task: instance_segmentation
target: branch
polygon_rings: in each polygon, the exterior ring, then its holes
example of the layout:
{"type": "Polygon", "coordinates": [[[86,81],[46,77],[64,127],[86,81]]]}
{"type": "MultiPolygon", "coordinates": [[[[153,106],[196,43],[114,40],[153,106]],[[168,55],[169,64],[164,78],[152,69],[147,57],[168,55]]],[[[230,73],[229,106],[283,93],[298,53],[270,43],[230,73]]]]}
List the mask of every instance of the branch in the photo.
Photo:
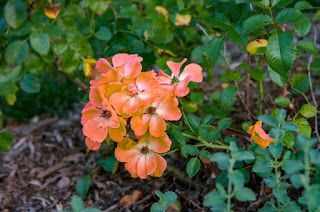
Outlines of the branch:
{"type": "MultiPolygon", "coordinates": [[[[313,59],[313,55],[311,53],[309,60],[307,70],[308,68],[308,76],[310,88],[311,93],[312,101],[316,109],[318,108],[318,105],[316,101],[315,96],[313,89],[311,74],[311,63],[313,59]]],[[[318,116],[316,112],[315,119],[315,127],[314,131],[316,135],[319,142],[320,144],[320,135],[318,129],[318,116]]],[[[315,26],[314,29],[314,41],[312,42],[316,43],[317,34],[317,30],[315,26]]]]}

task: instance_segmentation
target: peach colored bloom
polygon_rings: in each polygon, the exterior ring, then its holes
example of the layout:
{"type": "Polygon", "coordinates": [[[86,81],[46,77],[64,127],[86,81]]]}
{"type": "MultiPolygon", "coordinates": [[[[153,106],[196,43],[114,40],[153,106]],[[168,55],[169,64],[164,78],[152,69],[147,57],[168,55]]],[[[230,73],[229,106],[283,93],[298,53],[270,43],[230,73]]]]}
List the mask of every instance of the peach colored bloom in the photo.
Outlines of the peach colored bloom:
{"type": "Polygon", "coordinates": [[[198,65],[194,63],[192,63],[186,66],[181,74],[180,75],[180,70],[181,66],[185,63],[187,59],[186,58],[179,63],[177,63],[170,61],[167,62],[168,67],[170,68],[172,72],[171,76],[170,76],[166,74],[161,70],[160,71],[157,78],[159,84],[163,87],[172,91],[176,95],[180,97],[186,96],[189,92],[188,84],[190,81],[197,82],[203,82],[202,68],[198,65]]]}
{"type": "Polygon", "coordinates": [[[140,136],[144,134],[149,130],[150,134],[156,137],[160,136],[165,132],[166,128],[166,124],[164,120],[176,121],[180,119],[182,114],[178,106],[178,100],[172,95],[164,90],[162,90],[163,96],[150,104],[150,105],[146,106],[141,110],[142,112],[132,117],[131,122],[131,127],[134,132],[136,136],[140,136]]]}
{"type": "Polygon", "coordinates": [[[140,73],[138,77],[134,79],[126,80],[123,81],[125,89],[119,92],[113,93],[110,97],[110,103],[115,109],[118,114],[127,114],[131,115],[138,111],[139,108],[144,104],[144,105],[148,104],[157,97],[161,95],[161,91],[154,88],[157,87],[156,74],[152,69],[152,71],[144,72],[140,73]]]}
{"type": "Polygon", "coordinates": [[[251,140],[256,142],[257,144],[263,148],[265,148],[269,146],[270,142],[274,142],[274,139],[269,137],[269,136],[262,128],[262,123],[261,121],[257,121],[255,125],[250,126],[247,132],[250,134],[251,134],[251,140]]]}
{"type": "Polygon", "coordinates": [[[123,53],[119,53],[121,54],[117,54],[112,57],[112,61],[113,67],[106,59],[102,58],[99,59],[96,65],[96,68],[101,71],[101,73],[105,74],[112,70],[114,70],[118,72],[121,76],[122,77],[126,79],[132,79],[137,77],[140,73],[142,69],[142,67],[141,63],[143,59],[136,54],[132,55],[127,54],[123,53]]]}
{"type": "Polygon", "coordinates": [[[163,157],[156,153],[165,153],[170,149],[171,141],[167,135],[163,133],[163,135],[157,138],[147,135],[141,138],[138,143],[127,137],[124,138],[123,141],[119,142],[115,151],[115,156],[119,162],[125,162],[125,167],[130,173],[133,178],[139,177],[145,180],[149,174],[158,177],[162,176],[162,175],[167,166],[167,164],[163,157]]]}

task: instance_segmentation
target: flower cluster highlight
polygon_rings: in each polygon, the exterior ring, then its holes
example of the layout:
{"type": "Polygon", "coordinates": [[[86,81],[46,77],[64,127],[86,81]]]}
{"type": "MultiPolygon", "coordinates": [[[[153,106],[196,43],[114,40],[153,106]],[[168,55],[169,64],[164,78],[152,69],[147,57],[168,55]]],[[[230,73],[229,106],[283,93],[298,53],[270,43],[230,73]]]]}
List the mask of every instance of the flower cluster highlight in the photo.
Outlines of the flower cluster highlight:
{"type": "Polygon", "coordinates": [[[188,84],[190,81],[199,82],[203,81],[202,69],[199,65],[192,63],[186,66],[180,74],[180,70],[186,59],[179,63],[168,61],[167,64],[172,72],[170,76],[160,70],[158,74],[153,70],[142,72],[142,67],[141,62],[144,59],[136,54],[132,55],[121,53],[112,57],[112,66],[105,58],[100,58],[96,64],[96,68],[99,72],[99,79],[94,79],[90,81],[90,85],[89,101],[82,110],[81,124],[83,125],[83,133],[86,138],[85,142],[89,150],[98,150],[105,139],[111,139],[118,143],[114,153],[118,161],[125,163],[125,167],[130,173],[132,177],[139,177],[145,179],[149,175],[157,177],[161,176],[167,165],[165,160],[160,154],[170,151],[171,141],[166,132],[166,125],[165,121],[178,121],[181,117],[181,113],[177,97],[181,97],[186,96],[189,92],[188,84]],[[127,124],[131,129],[138,141],[135,141],[127,136],[127,124]]]}
{"type": "Polygon", "coordinates": [[[264,149],[268,147],[271,142],[274,142],[274,139],[269,136],[262,128],[262,123],[261,121],[257,121],[254,125],[250,126],[247,132],[247,133],[251,134],[251,140],[256,142],[258,145],[264,149]]]}

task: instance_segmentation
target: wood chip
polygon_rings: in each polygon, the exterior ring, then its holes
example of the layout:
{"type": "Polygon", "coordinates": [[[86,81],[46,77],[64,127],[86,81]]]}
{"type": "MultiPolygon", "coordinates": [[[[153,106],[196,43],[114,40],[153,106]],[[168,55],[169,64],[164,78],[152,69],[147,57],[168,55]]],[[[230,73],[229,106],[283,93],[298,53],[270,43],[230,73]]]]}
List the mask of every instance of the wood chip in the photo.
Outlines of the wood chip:
{"type": "Polygon", "coordinates": [[[62,162],[57,164],[56,164],[53,166],[40,173],[38,176],[39,178],[43,178],[58,170],[62,168],[66,165],[64,162],[62,162]]]}

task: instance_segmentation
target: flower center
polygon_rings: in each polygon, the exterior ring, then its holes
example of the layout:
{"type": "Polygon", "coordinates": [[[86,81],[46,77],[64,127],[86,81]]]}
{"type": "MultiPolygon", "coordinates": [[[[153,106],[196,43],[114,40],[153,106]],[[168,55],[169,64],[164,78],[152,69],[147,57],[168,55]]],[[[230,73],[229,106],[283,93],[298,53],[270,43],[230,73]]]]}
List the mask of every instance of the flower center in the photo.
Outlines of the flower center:
{"type": "Polygon", "coordinates": [[[146,146],[145,146],[140,150],[141,154],[147,155],[146,154],[150,153],[150,149],[146,146]]]}
{"type": "Polygon", "coordinates": [[[178,83],[180,80],[176,77],[175,77],[171,80],[171,84],[178,83]]]}
{"type": "Polygon", "coordinates": [[[146,113],[150,115],[152,115],[156,112],[156,108],[151,106],[147,108],[146,113]]]}
{"type": "Polygon", "coordinates": [[[101,117],[108,119],[109,118],[113,115],[112,114],[110,111],[106,110],[102,110],[102,112],[100,116],[101,117]]]}

